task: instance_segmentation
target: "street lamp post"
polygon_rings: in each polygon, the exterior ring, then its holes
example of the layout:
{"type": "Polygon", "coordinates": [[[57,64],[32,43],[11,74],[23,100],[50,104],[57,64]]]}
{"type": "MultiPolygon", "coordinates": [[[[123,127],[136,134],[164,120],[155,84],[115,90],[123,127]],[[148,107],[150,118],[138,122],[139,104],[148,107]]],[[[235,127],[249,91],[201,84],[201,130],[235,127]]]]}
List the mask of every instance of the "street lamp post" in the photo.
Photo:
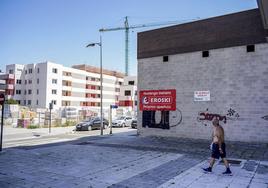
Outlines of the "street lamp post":
{"type": "Polygon", "coordinates": [[[91,43],[86,46],[87,47],[95,47],[93,46],[98,45],[100,48],[100,84],[101,84],[100,88],[101,94],[100,93],[101,97],[101,103],[100,101],[101,105],[100,103],[101,108],[100,113],[101,113],[100,117],[101,115],[101,128],[100,126],[101,133],[99,134],[103,135],[103,93],[102,95],[103,89],[103,75],[102,60],[102,38],[100,35],[100,42],[96,43],[91,43]]]}

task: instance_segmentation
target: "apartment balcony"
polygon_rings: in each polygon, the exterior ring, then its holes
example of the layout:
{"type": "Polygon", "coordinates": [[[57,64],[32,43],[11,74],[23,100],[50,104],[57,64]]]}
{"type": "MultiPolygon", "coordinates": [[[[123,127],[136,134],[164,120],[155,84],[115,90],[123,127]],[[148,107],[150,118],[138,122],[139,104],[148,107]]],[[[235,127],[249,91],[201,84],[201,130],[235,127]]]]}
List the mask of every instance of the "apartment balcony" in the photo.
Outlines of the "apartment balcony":
{"type": "Polygon", "coordinates": [[[88,80],[87,79],[86,84],[93,85],[101,86],[100,85],[100,81],[94,81],[88,80]]]}
{"type": "Polygon", "coordinates": [[[119,101],[129,101],[134,100],[134,97],[132,96],[120,96],[119,94],[119,101]]]}
{"type": "Polygon", "coordinates": [[[0,90],[14,90],[14,85],[10,84],[0,84],[0,90]]]}
{"type": "Polygon", "coordinates": [[[8,79],[13,80],[15,79],[15,78],[14,74],[0,74],[0,80],[10,80],[8,79]]]}
{"type": "Polygon", "coordinates": [[[119,101],[119,106],[122,107],[132,107],[133,105],[133,101],[129,100],[127,101],[119,101]]]}
{"type": "Polygon", "coordinates": [[[70,86],[62,86],[62,90],[71,91],[72,91],[72,87],[70,86]]]}

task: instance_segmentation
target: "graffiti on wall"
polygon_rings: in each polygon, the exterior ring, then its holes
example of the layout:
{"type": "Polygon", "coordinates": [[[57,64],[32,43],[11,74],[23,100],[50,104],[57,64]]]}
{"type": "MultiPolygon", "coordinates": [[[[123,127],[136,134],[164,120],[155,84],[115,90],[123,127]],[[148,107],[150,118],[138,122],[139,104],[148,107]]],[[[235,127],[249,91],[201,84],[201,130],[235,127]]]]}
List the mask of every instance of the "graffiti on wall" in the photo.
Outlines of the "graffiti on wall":
{"type": "Polygon", "coordinates": [[[268,121],[268,115],[264,116],[261,118],[268,121]]]}
{"type": "Polygon", "coordinates": [[[206,126],[215,118],[217,118],[219,121],[224,123],[225,125],[227,122],[227,120],[235,120],[239,118],[239,114],[234,109],[230,108],[227,112],[226,114],[220,114],[209,112],[209,109],[206,109],[206,111],[200,112],[199,113],[197,119],[198,122],[202,122],[203,125],[206,126]]]}
{"type": "Polygon", "coordinates": [[[142,126],[145,127],[152,128],[169,129],[172,127],[178,126],[182,121],[182,114],[180,110],[178,109],[175,110],[177,111],[143,111],[142,114],[142,126]]]}

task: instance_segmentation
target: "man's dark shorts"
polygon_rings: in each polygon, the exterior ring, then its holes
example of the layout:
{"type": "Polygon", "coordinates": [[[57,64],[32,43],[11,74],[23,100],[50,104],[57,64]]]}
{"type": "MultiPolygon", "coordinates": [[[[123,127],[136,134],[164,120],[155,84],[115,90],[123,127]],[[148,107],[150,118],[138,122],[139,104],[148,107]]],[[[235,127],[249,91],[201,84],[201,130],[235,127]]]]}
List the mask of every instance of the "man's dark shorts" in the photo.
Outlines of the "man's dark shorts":
{"type": "Polygon", "coordinates": [[[225,143],[222,143],[221,149],[222,147],[222,153],[220,153],[219,149],[219,145],[214,143],[212,145],[212,152],[211,157],[214,158],[219,159],[219,157],[224,158],[226,158],[226,154],[225,143]]]}

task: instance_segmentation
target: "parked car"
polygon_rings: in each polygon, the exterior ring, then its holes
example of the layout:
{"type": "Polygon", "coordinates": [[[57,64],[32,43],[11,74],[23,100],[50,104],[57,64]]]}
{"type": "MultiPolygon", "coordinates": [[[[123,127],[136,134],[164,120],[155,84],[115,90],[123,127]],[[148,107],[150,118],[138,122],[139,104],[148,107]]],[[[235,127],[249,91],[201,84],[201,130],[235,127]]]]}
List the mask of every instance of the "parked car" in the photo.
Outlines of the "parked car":
{"type": "Polygon", "coordinates": [[[115,127],[127,127],[131,126],[132,117],[128,116],[122,116],[120,117],[119,117],[112,121],[112,126],[115,127]]]}
{"type": "Polygon", "coordinates": [[[131,124],[131,128],[136,129],[137,129],[137,118],[133,118],[131,124]]]}
{"type": "MultiPolygon", "coordinates": [[[[96,129],[100,129],[101,121],[100,117],[96,117],[94,118],[93,118],[89,120],[81,122],[76,125],[76,131],[88,131],[96,129]]],[[[108,127],[109,123],[104,117],[103,119],[103,127],[104,129],[108,127]]]]}

